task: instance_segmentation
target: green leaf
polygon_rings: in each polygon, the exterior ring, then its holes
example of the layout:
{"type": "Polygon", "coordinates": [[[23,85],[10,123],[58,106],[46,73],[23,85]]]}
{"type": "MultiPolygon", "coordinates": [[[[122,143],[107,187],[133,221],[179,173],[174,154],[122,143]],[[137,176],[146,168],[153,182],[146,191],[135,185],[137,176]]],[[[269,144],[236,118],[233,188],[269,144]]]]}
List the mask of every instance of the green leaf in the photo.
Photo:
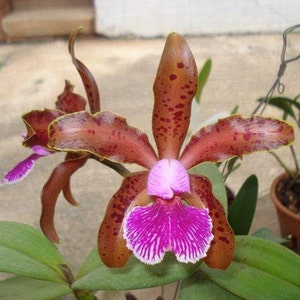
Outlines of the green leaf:
{"type": "MultiPolygon", "coordinates": [[[[288,116],[292,117],[296,122],[297,120],[296,116],[292,108],[292,105],[294,102],[297,108],[300,109],[297,106],[298,105],[299,107],[299,103],[296,102],[291,99],[284,97],[271,97],[273,98],[269,99],[268,105],[270,105],[282,110],[283,114],[283,119],[285,120],[287,117],[288,116]]],[[[262,99],[258,99],[259,102],[261,102],[265,100],[263,97],[262,99]]]]}
{"type": "Polygon", "coordinates": [[[224,179],[220,172],[218,168],[214,163],[206,162],[202,163],[195,167],[191,169],[191,173],[202,175],[206,176],[211,182],[213,187],[213,192],[215,196],[220,202],[223,206],[226,214],[227,214],[227,196],[225,187],[224,183],[224,179]]]}
{"type": "Polygon", "coordinates": [[[243,184],[229,209],[228,218],[229,223],[233,230],[236,235],[246,235],[249,233],[256,207],[257,200],[258,194],[258,178],[254,175],[250,175],[243,184]]]}
{"type": "Polygon", "coordinates": [[[224,274],[220,271],[210,269],[205,265],[202,270],[213,282],[222,287],[228,292],[238,296],[243,299],[247,299],[251,300],[254,299],[258,300],[271,299],[285,299],[287,300],[300,298],[300,286],[293,285],[277,277],[259,270],[250,266],[246,266],[242,263],[234,261],[224,274]]]}
{"type": "Polygon", "coordinates": [[[0,282],[0,299],[3,300],[43,300],[56,299],[59,297],[72,293],[72,291],[66,284],[43,281],[25,277],[15,276],[0,282]]]}
{"type": "Polygon", "coordinates": [[[212,64],[212,60],[210,59],[208,59],[203,66],[199,73],[198,78],[198,88],[195,96],[195,100],[199,105],[200,101],[201,95],[204,87],[207,81],[211,70],[212,64]]]}
{"type": "Polygon", "coordinates": [[[237,300],[242,298],[236,296],[219,286],[211,280],[210,281],[209,277],[202,272],[198,271],[181,283],[181,287],[179,297],[180,300],[197,300],[201,299],[212,300],[237,300]]]}
{"type": "MultiPolygon", "coordinates": [[[[300,299],[300,256],[294,253],[288,249],[272,241],[250,236],[236,236],[236,251],[233,262],[226,271],[211,269],[204,264],[200,265],[200,270],[192,275],[193,281],[190,277],[182,283],[183,291],[187,287],[192,289],[194,293],[198,293],[198,297],[202,296],[202,289],[205,291],[210,287],[215,285],[224,290],[224,299],[236,299],[228,296],[231,294],[241,298],[250,300],[255,299],[300,299]],[[198,285],[197,289],[190,286],[198,285]],[[204,276],[205,280],[200,281],[204,276]]],[[[223,299],[222,291],[216,291],[219,299],[223,299]]],[[[203,297],[206,299],[214,299],[214,289],[211,289],[212,297],[203,297]]]]}
{"type": "Polygon", "coordinates": [[[283,280],[299,287],[298,291],[300,294],[300,256],[283,246],[270,240],[249,236],[237,236],[236,238],[237,246],[234,259],[235,261],[246,264],[262,271],[273,275],[283,280]]]}
{"type": "Polygon", "coordinates": [[[252,232],[252,236],[258,237],[270,240],[280,244],[283,244],[288,242],[288,240],[284,238],[277,236],[275,236],[269,228],[260,228],[253,233],[252,232]]]}
{"type": "Polygon", "coordinates": [[[53,244],[45,238],[41,231],[27,225],[13,222],[1,221],[0,224],[0,271],[30,277],[37,279],[48,280],[62,283],[64,276],[59,266],[66,263],[64,259],[53,244]]]}
{"type": "Polygon", "coordinates": [[[96,291],[97,290],[125,290],[147,288],[164,285],[170,283],[186,278],[198,269],[201,262],[194,264],[185,264],[179,263],[173,255],[169,253],[166,255],[162,263],[153,266],[147,265],[142,263],[132,256],[131,258],[124,268],[109,268],[103,265],[94,252],[98,250],[93,248],[92,253],[88,257],[88,262],[85,262],[84,267],[80,270],[80,275],[84,275],[90,268],[92,271],[73,283],[72,288],[75,289],[84,289],[96,291]],[[93,258],[95,260],[94,265],[98,266],[93,270],[92,263],[93,258]]]}
{"type": "Polygon", "coordinates": [[[96,269],[103,266],[103,264],[99,256],[98,249],[97,245],[96,247],[95,247],[91,250],[81,267],[78,273],[77,278],[80,278],[86,275],[96,269]]]}

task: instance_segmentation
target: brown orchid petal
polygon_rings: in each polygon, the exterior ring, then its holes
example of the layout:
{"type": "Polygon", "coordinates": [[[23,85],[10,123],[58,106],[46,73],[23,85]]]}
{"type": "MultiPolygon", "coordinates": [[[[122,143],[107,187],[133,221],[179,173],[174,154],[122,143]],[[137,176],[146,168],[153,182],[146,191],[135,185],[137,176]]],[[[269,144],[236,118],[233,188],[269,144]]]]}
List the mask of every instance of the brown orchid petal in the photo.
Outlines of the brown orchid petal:
{"type": "MultiPolygon", "coordinates": [[[[75,199],[72,193],[71,188],[71,176],[70,176],[67,181],[63,189],[63,193],[64,197],[70,204],[74,206],[78,206],[79,204],[75,199]]],[[[84,157],[88,155],[87,154],[77,153],[67,153],[65,159],[65,161],[72,160],[76,160],[84,157]]],[[[83,166],[83,165],[79,167],[79,168],[83,166]]]]}
{"type": "Polygon", "coordinates": [[[125,213],[128,208],[132,203],[138,194],[143,191],[146,187],[148,172],[137,172],[125,177],[119,190],[114,195],[108,204],[104,218],[99,231],[98,242],[98,246],[99,254],[104,264],[109,267],[123,267],[129,259],[131,252],[126,246],[126,242],[123,236],[122,225],[125,213]]]}
{"type": "Polygon", "coordinates": [[[48,141],[48,126],[52,121],[58,117],[63,115],[62,111],[51,109],[46,109],[42,111],[38,110],[32,111],[23,115],[22,118],[27,128],[27,134],[23,141],[23,145],[27,147],[32,147],[37,145],[47,147],[48,141]]]}
{"type": "Polygon", "coordinates": [[[70,113],[85,110],[86,104],[86,100],[81,96],[77,94],[73,93],[74,87],[68,80],[65,80],[65,87],[63,93],[58,96],[58,99],[55,104],[57,109],[58,109],[66,113],[70,113]]]}
{"type": "Polygon", "coordinates": [[[285,122],[275,119],[258,116],[253,116],[249,118],[245,118],[239,115],[234,115],[220,120],[215,124],[207,126],[198,131],[190,140],[180,158],[181,163],[188,169],[202,162],[207,161],[215,162],[229,159],[233,157],[241,157],[246,154],[256,151],[277,149],[281,146],[291,143],[294,139],[294,132],[292,126],[285,122]]]}
{"type": "Polygon", "coordinates": [[[71,55],[73,63],[75,66],[80,75],[85,88],[85,89],[89,103],[91,113],[93,114],[100,111],[100,96],[97,84],[93,76],[89,70],[82,62],[77,59],[76,59],[74,47],[75,38],[82,28],[77,29],[79,30],[74,31],[71,35],[69,39],[69,52],[71,55]]]}
{"type": "Polygon", "coordinates": [[[191,103],[197,89],[197,69],[192,52],[183,37],[175,33],[171,33],[167,38],[165,46],[158,69],[153,89],[155,98],[152,121],[153,127],[153,134],[158,148],[159,158],[178,158],[179,152],[188,130],[191,112],[191,103]]]}
{"type": "MultiPolygon", "coordinates": [[[[44,186],[41,194],[42,210],[41,214],[40,223],[41,228],[45,235],[48,239],[55,243],[59,242],[59,238],[56,232],[54,225],[54,219],[55,207],[57,199],[60,193],[69,182],[71,176],[75,172],[85,164],[89,156],[85,154],[75,158],[67,160],[57,166],[53,171],[50,177],[44,186]]],[[[69,199],[67,200],[70,202],[74,202],[69,199]]]]}
{"type": "Polygon", "coordinates": [[[49,146],[60,151],[86,151],[100,157],[104,157],[117,162],[126,163],[135,163],[150,169],[157,161],[156,155],[148,140],[147,135],[135,128],[128,126],[125,119],[119,116],[109,112],[102,112],[92,115],[86,112],[80,112],[66,115],[56,120],[50,125],[49,132],[49,146]]]}
{"type": "Polygon", "coordinates": [[[213,225],[212,232],[214,236],[204,261],[209,267],[221,269],[225,270],[230,264],[233,258],[235,247],[235,238],[232,230],[227,221],[225,213],[223,208],[219,201],[215,198],[212,192],[212,187],[210,181],[206,177],[197,175],[190,175],[192,189],[193,191],[193,196],[185,200],[191,205],[202,208],[203,203],[209,210],[209,214],[212,219],[213,225]]]}

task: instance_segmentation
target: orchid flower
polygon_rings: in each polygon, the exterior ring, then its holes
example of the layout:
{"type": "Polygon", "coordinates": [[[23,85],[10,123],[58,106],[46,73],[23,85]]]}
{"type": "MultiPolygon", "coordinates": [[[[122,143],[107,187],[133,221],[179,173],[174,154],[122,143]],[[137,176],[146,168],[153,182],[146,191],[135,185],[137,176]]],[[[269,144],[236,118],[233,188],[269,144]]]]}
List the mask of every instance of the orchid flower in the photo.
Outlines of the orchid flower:
{"type": "Polygon", "coordinates": [[[146,134],[136,128],[129,126],[125,119],[113,113],[103,111],[98,113],[78,112],[57,118],[49,125],[49,149],[78,153],[84,151],[93,155],[121,163],[134,163],[148,169],[125,176],[121,186],[109,202],[99,233],[98,246],[101,259],[108,267],[121,267],[125,265],[132,253],[145,264],[155,264],[161,262],[167,250],[173,252],[179,262],[194,263],[202,259],[212,268],[226,269],[232,261],[235,247],[234,235],[227,221],[223,207],[214,196],[211,183],[205,176],[190,174],[188,170],[203,162],[217,162],[236,157],[241,157],[254,151],[275,149],[292,141],[294,137],[292,127],[283,121],[257,116],[246,118],[239,115],[229,116],[203,128],[195,133],[181,152],[181,148],[186,137],[190,121],[192,100],[197,90],[197,68],[191,51],[183,37],[172,32],[167,39],[154,84],[154,94],[155,98],[152,119],[153,133],[158,152],[152,147],[146,134]]]}
{"type": "Polygon", "coordinates": [[[79,95],[73,93],[73,87],[69,81],[66,81],[64,91],[60,96],[59,94],[55,109],[34,110],[23,115],[22,118],[27,128],[27,133],[23,135],[23,146],[28,147],[34,152],[31,155],[16,165],[13,169],[6,173],[3,179],[1,180],[1,184],[13,184],[25,178],[33,168],[35,162],[40,158],[56,152],[48,148],[48,126],[51,121],[64,114],[64,113],[80,111],[85,109],[86,101],[79,95]]]}

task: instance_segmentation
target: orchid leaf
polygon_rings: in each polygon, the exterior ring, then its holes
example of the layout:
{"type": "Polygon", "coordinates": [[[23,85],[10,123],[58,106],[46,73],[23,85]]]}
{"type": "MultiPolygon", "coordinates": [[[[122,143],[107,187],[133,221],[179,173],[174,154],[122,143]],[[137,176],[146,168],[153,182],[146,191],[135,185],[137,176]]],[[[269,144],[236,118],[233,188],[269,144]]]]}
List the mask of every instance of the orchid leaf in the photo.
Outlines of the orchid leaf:
{"type": "Polygon", "coordinates": [[[191,113],[191,104],[197,89],[197,67],[192,53],[185,39],[180,35],[172,32],[168,37],[163,51],[153,88],[155,99],[152,120],[153,135],[157,145],[159,158],[177,159],[179,152],[188,130],[191,113]]]}
{"type": "Polygon", "coordinates": [[[103,265],[98,256],[96,255],[97,249],[94,248],[81,269],[80,274],[84,276],[74,282],[72,286],[73,289],[103,290],[126,290],[143,288],[147,288],[164,285],[170,283],[186,278],[198,269],[201,262],[194,264],[184,264],[177,262],[176,257],[169,253],[165,257],[162,263],[152,266],[142,263],[132,256],[131,258],[124,268],[109,268],[103,265]]]}
{"type": "Polygon", "coordinates": [[[179,299],[182,300],[188,299],[189,300],[197,300],[201,299],[210,300],[238,300],[243,298],[236,296],[220,286],[209,278],[206,274],[200,271],[196,271],[193,275],[186,279],[181,283],[181,287],[179,295],[179,299]]]}
{"type": "MultiPolygon", "coordinates": [[[[269,105],[273,106],[282,110],[283,114],[283,118],[285,121],[288,116],[289,116],[293,118],[293,119],[297,121],[297,118],[292,108],[292,106],[293,100],[290,99],[286,97],[273,97],[269,99],[268,104],[269,105]]],[[[257,100],[260,102],[265,101],[265,99],[264,98],[257,100]]]]}
{"type": "Polygon", "coordinates": [[[45,237],[39,230],[27,225],[13,222],[1,221],[0,224],[0,271],[38,279],[56,282],[63,282],[64,275],[59,266],[65,264],[65,260],[60,254],[54,245],[49,241],[45,237]]]}
{"type": "Polygon", "coordinates": [[[49,146],[59,151],[82,152],[86,152],[118,162],[135,163],[150,169],[155,164],[157,160],[155,152],[149,142],[147,135],[136,128],[129,126],[124,118],[109,112],[102,112],[92,115],[86,112],[80,112],[76,113],[70,114],[61,117],[52,122],[49,128],[49,146]]]}
{"type": "Polygon", "coordinates": [[[281,146],[286,145],[294,140],[294,132],[292,126],[285,122],[280,120],[269,118],[264,118],[260,116],[253,116],[249,118],[245,118],[239,115],[233,115],[218,121],[218,122],[212,125],[209,125],[201,129],[193,135],[182,154],[180,160],[184,166],[188,169],[204,161],[218,162],[235,157],[241,158],[244,155],[255,151],[270,150],[276,149],[281,146]]]}
{"type": "Polygon", "coordinates": [[[38,280],[30,278],[17,276],[6,279],[0,282],[0,299],[3,300],[43,300],[56,299],[65,295],[72,293],[72,291],[69,286],[65,283],[60,283],[38,280]]]}
{"type": "Polygon", "coordinates": [[[189,278],[183,281],[180,295],[180,299],[194,299],[187,296],[196,294],[207,299],[223,299],[222,292],[220,288],[224,290],[224,299],[248,299],[298,299],[300,296],[300,275],[299,271],[300,265],[300,257],[288,249],[274,242],[256,237],[246,236],[236,236],[236,251],[234,260],[230,266],[225,272],[211,269],[204,264],[200,266],[200,270],[195,273],[189,278]],[[210,296],[207,292],[208,286],[217,286],[216,289],[210,289],[210,296]],[[198,280],[204,277],[206,280],[198,280]]]}
{"type": "Polygon", "coordinates": [[[197,91],[195,97],[195,101],[199,104],[200,104],[200,100],[202,93],[202,92],[210,74],[212,66],[212,60],[210,59],[208,59],[203,66],[199,73],[198,78],[198,86],[197,91]]]}
{"type": "Polygon", "coordinates": [[[270,240],[280,244],[284,244],[288,243],[288,240],[279,236],[274,235],[271,230],[272,229],[266,228],[261,228],[252,233],[252,236],[258,237],[270,240]]]}
{"type": "Polygon", "coordinates": [[[256,175],[250,175],[246,180],[241,187],[229,209],[228,220],[233,230],[236,235],[246,235],[249,233],[255,212],[258,195],[258,180],[256,175]]]}

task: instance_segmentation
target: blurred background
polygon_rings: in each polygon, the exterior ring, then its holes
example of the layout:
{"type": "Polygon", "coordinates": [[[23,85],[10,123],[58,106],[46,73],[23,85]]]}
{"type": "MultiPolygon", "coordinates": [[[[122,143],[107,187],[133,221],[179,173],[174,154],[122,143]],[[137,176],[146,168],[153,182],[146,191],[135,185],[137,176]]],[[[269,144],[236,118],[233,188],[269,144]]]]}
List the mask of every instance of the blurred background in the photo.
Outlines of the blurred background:
{"type": "Polygon", "coordinates": [[[68,35],[79,23],[84,26],[86,34],[96,34],[108,37],[155,37],[164,36],[171,31],[177,31],[184,35],[235,34],[264,33],[279,33],[284,28],[297,23],[300,1],[296,0],[287,2],[281,0],[247,1],[232,0],[224,1],[213,0],[209,1],[201,0],[184,1],[180,0],[168,0],[164,1],[154,0],[133,0],[129,1],[115,0],[8,0],[1,0],[0,12],[2,39],[17,39],[38,37],[68,35]]]}

